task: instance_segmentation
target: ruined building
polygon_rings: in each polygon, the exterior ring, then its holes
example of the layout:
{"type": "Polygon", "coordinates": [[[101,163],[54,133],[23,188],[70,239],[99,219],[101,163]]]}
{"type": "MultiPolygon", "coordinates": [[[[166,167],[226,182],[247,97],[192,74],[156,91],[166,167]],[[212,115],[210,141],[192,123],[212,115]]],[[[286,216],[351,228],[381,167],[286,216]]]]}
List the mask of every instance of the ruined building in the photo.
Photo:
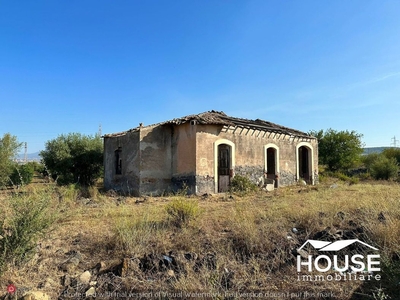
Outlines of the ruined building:
{"type": "Polygon", "coordinates": [[[226,192],[234,175],[248,176],[254,183],[264,176],[274,181],[275,188],[293,184],[300,180],[314,185],[318,179],[318,146],[316,138],[306,133],[262,120],[251,120],[227,116],[224,112],[211,111],[146,126],[141,126],[119,133],[104,135],[104,159],[105,173],[104,184],[106,189],[113,189],[133,195],[151,194],[156,195],[180,189],[185,185],[192,193],[196,194],[226,192]]]}

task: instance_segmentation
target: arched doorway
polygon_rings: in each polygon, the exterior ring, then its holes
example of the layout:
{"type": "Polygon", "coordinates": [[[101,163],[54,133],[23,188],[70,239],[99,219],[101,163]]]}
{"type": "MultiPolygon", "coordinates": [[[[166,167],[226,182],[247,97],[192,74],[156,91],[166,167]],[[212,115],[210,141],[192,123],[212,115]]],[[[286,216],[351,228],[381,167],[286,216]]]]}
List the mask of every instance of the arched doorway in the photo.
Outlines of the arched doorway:
{"type": "Polygon", "coordinates": [[[297,164],[297,179],[299,180],[301,179],[310,184],[314,184],[313,171],[313,150],[312,146],[308,143],[303,142],[298,145],[297,146],[296,158],[297,164]]]}
{"type": "Polygon", "coordinates": [[[299,151],[298,155],[299,159],[299,177],[307,182],[310,180],[310,176],[309,159],[309,151],[306,146],[302,146],[297,150],[299,151]]]}
{"type": "Polygon", "coordinates": [[[264,146],[265,164],[264,169],[266,173],[267,178],[275,181],[275,185],[276,189],[278,186],[279,164],[279,147],[274,144],[268,144],[264,146]]]}
{"type": "Polygon", "coordinates": [[[230,181],[233,175],[233,171],[235,166],[235,144],[227,139],[222,139],[214,142],[214,175],[215,191],[216,193],[227,192],[229,188],[230,181]]]}

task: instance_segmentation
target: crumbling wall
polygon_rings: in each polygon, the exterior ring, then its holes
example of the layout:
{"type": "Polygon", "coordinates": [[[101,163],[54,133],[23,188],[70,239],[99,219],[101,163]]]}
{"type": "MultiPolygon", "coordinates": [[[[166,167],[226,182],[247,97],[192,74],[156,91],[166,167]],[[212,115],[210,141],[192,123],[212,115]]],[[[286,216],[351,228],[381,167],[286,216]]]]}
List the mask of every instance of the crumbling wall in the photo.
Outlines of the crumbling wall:
{"type": "Polygon", "coordinates": [[[187,187],[189,192],[200,194],[217,192],[216,155],[215,144],[218,140],[225,139],[234,144],[234,161],[231,161],[233,174],[246,176],[256,183],[264,175],[265,167],[265,145],[272,144],[279,148],[279,162],[278,185],[283,186],[293,184],[298,180],[297,175],[296,148],[300,143],[305,144],[313,149],[314,168],[312,171],[314,182],[318,181],[318,147],[316,139],[299,138],[283,134],[279,134],[246,128],[217,125],[200,125],[193,122],[189,122],[179,125],[164,125],[141,127],[136,130],[116,136],[105,137],[104,142],[105,153],[104,158],[105,173],[104,184],[106,189],[117,189],[132,195],[149,194],[157,195],[166,192],[175,191],[187,187]],[[115,174],[115,151],[121,148],[122,168],[121,174],[115,174]]]}
{"type": "Polygon", "coordinates": [[[104,186],[106,190],[113,189],[123,193],[134,195],[139,195],[139,189],[140,176],[139,171],[140,157],[139,148],[139,132],[128,132],[122,135],[116,136],[104,137],[104,186]],[[116,156],[115,152],[120,149],[119,154],[122,162],[121,167],[121,174],[117,174],[116,170],[117,166],[116,156]]]}
{"type": "Polygon", "coordinates": [[[150,127],[144,127],[139,129],[140,133],[140,188],[139,192],[141,195],[146,194],[159,195],[168,192],[171,182],[172,173],[171,168],[172,161],[171,160],[172,156],[171,149],[171,126],[152,126],[150,127]]]}
{"type": "Polygon", "coordinates": [[[275,175],[278,175],[278,185],[283,186],[294,184],[297,180],[296,146],[301,142],[307,141],[313,149],[314,155],[314,178],[317,178],[318,168],[318,148],[317,141],[313,139],[298,138],[283,134],[279,134],[252,129],[233,127],[226,127],[215,125],[197,125],[197,151],[196,156],[197,166],[196,173],[197,171],[196,184],[198,193],[206,193],[215,192],[217,181],[215,171],[215,162],[213,145],[217,141],[221,139],[229,140],[235,144],[235,164],[233,168],[235,174],[245,176],[249,178],[255,183],[264,175],[265,167],[265,150],[264,146],[268,144],[275,144],[279,149],[279,172],[275,175]]]}
{"type": "Polygon", "coordinates": [[[191,193],[195,193],[196,171],[196,134],[195,127],[189,123],[186,123],[181,125],[172,127],[172,179],[171,190],[176,191],[186,189],[191,193]]]}

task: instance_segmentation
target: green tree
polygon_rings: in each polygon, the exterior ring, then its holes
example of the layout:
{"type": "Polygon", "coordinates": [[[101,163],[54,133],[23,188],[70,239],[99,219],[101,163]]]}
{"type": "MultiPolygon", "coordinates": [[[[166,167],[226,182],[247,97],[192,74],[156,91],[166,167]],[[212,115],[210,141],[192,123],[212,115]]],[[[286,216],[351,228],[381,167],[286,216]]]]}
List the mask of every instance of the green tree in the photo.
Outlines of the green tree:
{"type": "Polygon", "coordinates": [[[5,186],[9,181],[9,176],[12,174],[14,162],[12,161],[16,156],[21,145],[18,141],[16,137],[6,132],[0,140],[0,186],[5,186]]]}
{"type": "Polygon", "coordinates": [[[363,151],[363,144],[361,141],[362,135],[354,131],[336,131],[332,129],[329,129],[324,132],[323,130],[317,131],[312,131],[309,133],[318,139],[318,148],[319,164],[326,165],[329,171],[346,171],[357,164],[363,151]]]}
{"type": "Polygon", "coordinates": [[[61,135],[55,139],[48,141],[45,146],[45,150],[40,153],[43,162],[53,178],[60,184],[64,184],[77,183],[86,186],[93,185],[97,179],[101,176],[103,167],[103,145],[101,137],[97,136],[83,135],[79,133],[72,133],[65,135],[61,135]]]}
{"type": "Polygon", "coordinates": [[[390,159],[390,158],[394,158],[400,166],[400,149],[398,148],[387,148],[389,149],[384,149],[382,153],[385,156],[390,159]]]}

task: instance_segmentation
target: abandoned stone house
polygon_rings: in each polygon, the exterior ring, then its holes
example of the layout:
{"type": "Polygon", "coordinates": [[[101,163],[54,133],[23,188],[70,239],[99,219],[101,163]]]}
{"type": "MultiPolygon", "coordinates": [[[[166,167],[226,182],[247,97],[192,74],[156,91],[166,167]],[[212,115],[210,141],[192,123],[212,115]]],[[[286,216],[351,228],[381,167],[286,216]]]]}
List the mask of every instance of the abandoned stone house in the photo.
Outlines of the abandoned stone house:
{"type": "Polygon", "coordinates": [[[113,189],[136,196],[148,194],[156,195],[180,189],[184,185],[193,193],[199,194],[224,192],[228,190],[231,179],[238,174],[249,177],[254,183],[264,176],[273,180],[275,187],[293,184],[302,179],[312,185],[318,180],[318,147],[316,138],[306,133],[262,120],[251,120],[227,116],[224,112],[211,111],[146,126],[142,125],[124,132],[104,135],[104,184],[106,189],[113,189]]]}

